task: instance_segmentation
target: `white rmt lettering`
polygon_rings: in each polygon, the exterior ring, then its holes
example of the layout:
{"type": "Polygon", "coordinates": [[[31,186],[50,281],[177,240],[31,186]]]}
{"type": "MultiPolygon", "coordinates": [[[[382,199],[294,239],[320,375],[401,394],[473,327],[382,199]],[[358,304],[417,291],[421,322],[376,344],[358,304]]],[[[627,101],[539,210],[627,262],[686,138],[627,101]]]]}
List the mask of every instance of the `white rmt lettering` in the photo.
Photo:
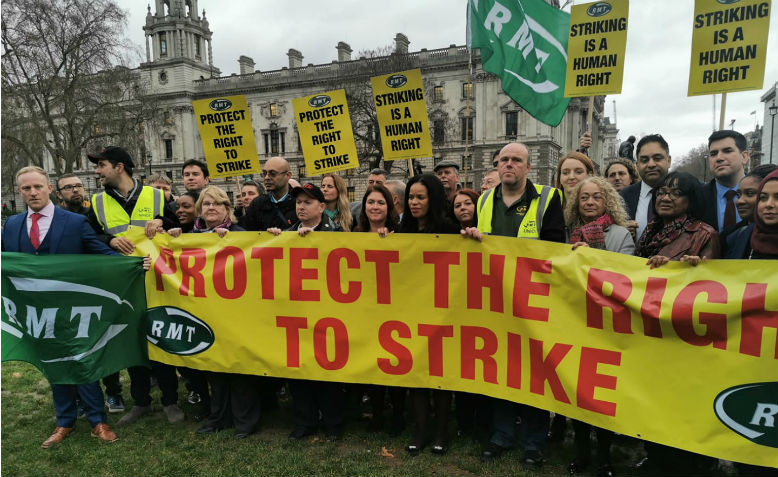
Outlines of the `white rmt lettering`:
{"type": "Polygon", "coordinates": [[[102,306],[73,306],[70,320],[72,321],[75,317],[79,317],[79,323],[76,338],[88,338],[89,327],[92,315],[96,315],[98,321],[100,320],[102,308],[102,306]]]}
{"type": "Polygon", "coordinates": [[[10,322],[16,325],[20,328],[22,328],[21,324],[16,317],[17,309],[16,305],[13,301],[8,298],[3,296],[2,298],[3,306],[8,317],[10,322]]]}
{"type": "Polygon", "coordinates": [[[527,57],[534,48],[534,43],[532,35],[530,34],[529,27],[526,21],[522,23],[522,24],[511,39],[507,42],[508,46],[522,50],[522,56],[526,59],[527,57]]]}
{"type": "Polygon", "coordinates": [[[155,320],[152,322],[151,335],[153,336],[160,337],[161,339],[164,323],[163,321],[155,320]]]}
{"type": "Polygon", "coordinates": [[[187,341],[191,343],[192,341],[192,336],[195,330],[195,327],[191,326],[186,326],[187,340],[187,341]]]}
{"type": "Polygon", "coordinates": [[[762,425],[766,427],[775,427],[775,416],[778,415],[778,405],[767,403],[757,403],[757,407],[750,423],[753,425],[762,425]],[[764,420],[764,424],[760,423],[764,420]]]}
{"type": "Polygon", "coordinates": [[[44,308],[39,318],[35,307],[27,305],[27,330],[30,335],[35,338],[40,338],[41,332],[45,330],[43,337],[45,339],[54,339],[55,337],[54,333],[55,319],[58,308],[44,308]]]}
{"type": "Polygon", "coordinates": [[[170,323],[168,329],[167,336],[166,334],[166,339],[170,339],[181,340],[182,336],[183,328],[183,324],[178,324],[170,323]]]}
{"type": "Polygon", "coordinates": [[[499,36],[501,32],[503,24],[508,23],[512,17],[510,10],[499,3],[495,2],[488,14],[484,23],[485,30],[493,30],[495,34],[499,36]]]}

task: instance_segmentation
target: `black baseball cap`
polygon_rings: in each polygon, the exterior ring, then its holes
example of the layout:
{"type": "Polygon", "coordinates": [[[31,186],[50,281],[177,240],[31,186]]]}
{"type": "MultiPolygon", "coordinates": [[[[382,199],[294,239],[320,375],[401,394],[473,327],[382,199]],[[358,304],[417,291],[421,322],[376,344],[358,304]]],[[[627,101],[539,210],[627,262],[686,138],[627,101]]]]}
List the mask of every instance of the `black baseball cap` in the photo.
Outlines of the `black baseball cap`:
{"type": "Polygon", "coordinates": [[[309,196],[323,203],[326,201],[323,194],[319,187],[311,183],[307,183],[299,187],[294,187],[290,193],[295,199],[300,193],[304,193],[309,196]]]}
{"type": "Polygon", "coordinates": [[[96,153],[88,154],[89,161],[96,164],[99,160],[105,160],[114,161],[118,163],[122,163],[131,168],[134,168],[134,163],[131,157],[123,148],[116,146],[109,146],[96,153]]]}

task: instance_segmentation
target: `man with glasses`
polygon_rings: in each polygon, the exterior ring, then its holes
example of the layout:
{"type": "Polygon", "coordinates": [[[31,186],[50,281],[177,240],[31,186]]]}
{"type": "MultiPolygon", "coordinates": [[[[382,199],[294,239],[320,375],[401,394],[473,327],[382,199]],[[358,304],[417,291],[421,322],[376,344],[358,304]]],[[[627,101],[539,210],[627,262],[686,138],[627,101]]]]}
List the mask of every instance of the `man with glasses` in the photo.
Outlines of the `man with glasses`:
{"type": "Polygon", "coordinates": [[[57,182],[56,186],[56,194],[60,201],[60,206],[66,210],[86,216],[89,210],[89,203],[85,199],[85,189],[81,180],[74,173],[68,173],[61,176],[57,182]]]}
{"type": "Polygon", "coordinates": [[[240,225],[249,231],[264,231],[271,227],[275,227],[284,230],[288,228],[297,221],[295,206],[295,200],[289,193],[289,183],[291,176],[289,163],[283,157],[271,157],[265,163],[261,173],[267,194],[255,198],[248,207],[244,216],[239,219],[240,225]]]}
{"type": "MultiPolygon", "coordinates": [[[[62,208],[68,211],[82,215],[88,216],[90,210],[90,203],[85,200],[86,192],[82,182],[74,173],[66,173],[57,180],[56,187],[56,195],[61,201],[62,208]]],[[[119,413],[124,412],[125,406],[122,395],[122,387],[119,372],[104,377],[102,380],[105,390],[106,398],[105,403],[110,413],[119,413]]],[[[78,416],[80,417],[84,415],[85,411],[82,401],[77,400],[78,416]]],[[[102,234],[97,237],[103,240],[107,246],[111,237],[107,235],[102,234]]]]}

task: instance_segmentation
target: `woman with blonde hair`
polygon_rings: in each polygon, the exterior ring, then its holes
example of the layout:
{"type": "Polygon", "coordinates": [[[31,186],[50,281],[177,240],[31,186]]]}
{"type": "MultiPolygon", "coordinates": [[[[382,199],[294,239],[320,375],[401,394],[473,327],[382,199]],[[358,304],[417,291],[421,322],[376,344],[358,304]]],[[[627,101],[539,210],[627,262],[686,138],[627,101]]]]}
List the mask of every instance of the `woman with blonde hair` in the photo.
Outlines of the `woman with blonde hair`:
{"type": "MultiPolygon", "coordinates": [[[[204,424],[196,432],[200,434],[212,434],[231,427],[235,429],[233,435],[235,439],[244,439],[258,430],[261,416],[261,405],[260,394],[265,384],[260,376],[221,372],[208,372],[197,370],[186,370],[185,374],[198,386],[197,392],[206,400],[208,388],[205,379],[209,382],[211,387],[210,404],[210,412],[204,424]]],[[[191,233],[215,233],[222,238],[230,231],[246,231],[237,222],[230,199],[224,190],[217,186],[209,186],[202,190],[195,204],[196,219],[191,233]]],[[[178,237],[182,232],[180,228],[167,231],[173,237],[178,237]]]]}
{"type": "Polygon", "coordinates": [[[332,173],[328,173],[323,175],[321,183],[321,190],[324,195],[325,201],[325,208],[324,213],[332,220],[341,227],[343,231],[351,231],[353,223],[353,218],[350,209],[350,203],[347,193],[347,187],[345,182],[339,175],[332,173]]]}
{"type": "Polygon", "coordinates": [[[563,192],[564,204],[567,200],[567,196],[571,194],[574,187],[584,179],[595,175],[594,165],[591,159],[584,154],[576,151],[571,151],[560,157],[556,170],[556,180],[555,187],[563,192]]]}
{"type": "Polygon", "coordinates": [[[200,192],[199,198],[195,204],[195,209],[196,217],[193,232],[201,233],[204,232],[212,232],[218,229],[233,230],[238,230],[242,231],[243,229],[237,226],[237,219],[234,214],[230,199],[224,190],[217,186],[208,186],[200,192]]]}
{"type": "MultiPolygon", "coordinates": [[[[569,241],[573,246],[573,250],[579,247],[590,247],[630,255],[634,254],[635,246],[631,233],[625,227],[628,218],[619,195],[608,181],[599,177],[590,177],[582,180],[571,191],[566,201],[564,213],[570,236],[569,241]]],[[[586,423],[573,420],[575,452],[575,458],[569,465],[568,470],[571,475],[584,471],[589,466],[591,459],[591,444],[590,435],[592,426],[586,423]]],[[[595,428],[597,443],[595,458],[597,469],[596,475],[609,477],[614,475],[610,457],[610,450],[613,433],[607,429],[595,428]]]]}

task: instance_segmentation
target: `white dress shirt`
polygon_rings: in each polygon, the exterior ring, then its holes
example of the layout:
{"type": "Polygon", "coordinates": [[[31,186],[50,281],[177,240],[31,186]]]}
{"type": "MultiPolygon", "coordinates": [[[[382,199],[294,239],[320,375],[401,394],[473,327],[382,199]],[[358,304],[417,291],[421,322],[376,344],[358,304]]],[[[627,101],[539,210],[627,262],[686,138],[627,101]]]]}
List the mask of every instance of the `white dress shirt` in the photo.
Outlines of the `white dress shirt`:
{"type": "MultiPolygon", "coordinates": [[[[50,201],[41,211],[37,212],[43,216],[38,219],[39,239],[41,244],[43,242],[52,222],[55,209],[55,205],[50,201]]],[[[32,225],[32,214],[36,212],[28,207],[27,214],[26,223],[28,235],[29,236],[32,225]]]]}
{"type": "Polygon", "coordinates": [[[637,234],[637,238],[639,239],[646,227],[648,222],[647,218],[653,189],[644,182],[641,182],[641,186],[638,204],[635,216],[636,222],[638,223],[637,234]]]}

